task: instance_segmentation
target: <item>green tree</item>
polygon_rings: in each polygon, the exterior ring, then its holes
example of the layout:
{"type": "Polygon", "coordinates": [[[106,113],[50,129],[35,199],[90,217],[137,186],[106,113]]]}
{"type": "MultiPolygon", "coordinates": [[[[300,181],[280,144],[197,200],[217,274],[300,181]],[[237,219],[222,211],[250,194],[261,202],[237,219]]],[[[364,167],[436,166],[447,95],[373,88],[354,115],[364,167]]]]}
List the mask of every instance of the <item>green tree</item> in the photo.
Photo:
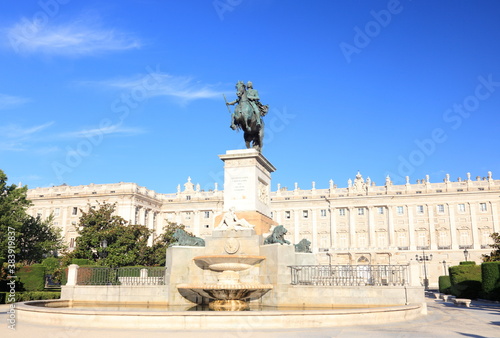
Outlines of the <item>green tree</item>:
{"type": "MultiPolygon", "coordinates": [[[[166,250],[170,245],[176,241],[173,237],[174,232],[178,229],[182,229],[185,230],[185,226],[181,224],[181,225],[172,222],[168,222],[168,223],[163,229],[163,233],[159,236],[155,238],[153,245],[149,250],[145,264],[149,266],[165,266],[166,262],[166,250]]],[[[193,235],[189,233],[189,231],[188,234],[193,235]]]]}
{"type": "Polygon", "coordinates": [[[489,255],[483,255],[483,261],[486,262],[500,261],[500,234],[496,232],[490,235],[490,237],[494,240],[494,244],[490,244],[490,247],[494,249],[489,255]]]}
{"type": "Polygon", "coordinates": [[[144,226],[140,225],[127,225],[128,222],[121,217],[113,214],[116,208],[116,204],[102,203],[98,203],[98,207],[95,208],[89,205],[88,211],[81,210],[82,214],[79,220],[78,230],[79,236],[76,240],[76,248],[70,255],[75,258],[83,258],[96,261],[98,265],[118,267],[121,266],[140,265],[147,261],[147,256],[150,251],[147,245],[148,238],[151,234],[151,230],[144,226]]]}
{"type": "Polygon", "coordinates": [[[16,261],[27,264],[31,264],[35,262],[39,262],[44,258],[55,254],[63,248],[60,231],[52,226],[52,216],[43,221],[40,217],[32,217],[25,212],[32,203],[27,199],[27,186],[19,187],[13,184],[7,186],[7,175],[0,169],[0,257],[8,257],[9,243],[9,233],[14,235],[14,241],[10,241],[13,246],[16,256],[16,261]]]}

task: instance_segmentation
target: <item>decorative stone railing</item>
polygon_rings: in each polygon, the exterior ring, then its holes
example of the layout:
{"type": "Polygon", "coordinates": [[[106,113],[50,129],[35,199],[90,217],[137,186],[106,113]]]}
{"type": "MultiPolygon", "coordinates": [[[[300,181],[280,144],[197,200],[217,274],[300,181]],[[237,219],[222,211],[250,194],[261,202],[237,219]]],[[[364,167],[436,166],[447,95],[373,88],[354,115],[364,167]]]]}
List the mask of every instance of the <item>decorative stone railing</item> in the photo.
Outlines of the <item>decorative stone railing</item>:
{"type": "Polygon", "coordinates": [[[364,285],[381,286],[403,286],[409,284],[408,265],[297,265],[293,266],[289,266],[291,270],[291,285],[298,285],[333,286],[360,286],[364,285]]]}

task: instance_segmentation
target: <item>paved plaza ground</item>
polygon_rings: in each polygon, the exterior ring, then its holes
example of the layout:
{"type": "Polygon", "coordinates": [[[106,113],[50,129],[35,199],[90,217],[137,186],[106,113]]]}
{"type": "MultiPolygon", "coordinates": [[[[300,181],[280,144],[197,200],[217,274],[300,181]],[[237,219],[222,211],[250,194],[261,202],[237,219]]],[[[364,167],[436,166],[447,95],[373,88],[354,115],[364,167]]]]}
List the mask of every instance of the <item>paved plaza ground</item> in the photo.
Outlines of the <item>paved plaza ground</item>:
{"type": "Polygon", "coordinates": [[[355,325],[347,327],[320,329],[291,330],[286,328],[274,330],[260,330],[256,328],[247,327],[233,331],[216,331],[210,330],[185,331],[147,330],[93,329],[61,327],[36,325],[18,322],[16,332],[7,328],[7,305],[0,305],[0,337],[71,338],[89,337],[106,338],[127,338],[138,337],[142,338],[155,337],[206,337],[229,338],[276,337],[332,337],[353,338],[392,337],[396,338],[431,337],[486,337],[491,338],[500,336],[500,304],[477,301],[473,301],[470,308],[458,307],[451,303],[433,299],[429,297],[426,299],[428,307],[428,316],[416,320],[385,325],[369,326],[355,325]]]}

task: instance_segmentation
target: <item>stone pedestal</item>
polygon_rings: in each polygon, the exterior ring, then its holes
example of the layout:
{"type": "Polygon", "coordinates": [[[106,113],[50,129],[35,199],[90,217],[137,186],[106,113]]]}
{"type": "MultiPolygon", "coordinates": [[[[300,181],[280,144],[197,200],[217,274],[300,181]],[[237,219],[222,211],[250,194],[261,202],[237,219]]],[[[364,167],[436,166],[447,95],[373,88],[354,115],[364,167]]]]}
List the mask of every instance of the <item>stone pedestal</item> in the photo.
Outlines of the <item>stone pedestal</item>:
{"type": "MultiPolygon", "coordinates": [[[[241,150],[229,150],[223,155],[218,155],[224,162],[224,213],[233,208],[239,218],[243,218],[255,226],[256,233],[260,234],[268,232],[271,226],[275,224],[271,218],[270,195],[271,173],[277,170],[261,153],[254,149],[243,149],[241,150]]],[[[221,216],[215,220],[217,226],[223,216],[221,216]]]]}

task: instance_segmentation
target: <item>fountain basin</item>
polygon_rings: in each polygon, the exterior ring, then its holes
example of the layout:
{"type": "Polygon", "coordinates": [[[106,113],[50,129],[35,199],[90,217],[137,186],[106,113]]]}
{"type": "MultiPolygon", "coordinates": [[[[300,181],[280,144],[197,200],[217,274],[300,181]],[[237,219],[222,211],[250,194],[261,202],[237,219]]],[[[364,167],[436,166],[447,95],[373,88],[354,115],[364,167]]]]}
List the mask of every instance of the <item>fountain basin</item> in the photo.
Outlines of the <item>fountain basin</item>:
{"type": "Polygon", "coordinates": [[[228,270],[235,271],[240,271],[248,269],[252,267],[253,265],[258,264],[267,258],[265,256],[249,255],[205,255],[203,256],[198,256],[193,258],[197,266],[203,269],[208,269],[214,271],[224,271],[228,270]]]}
{"type": "MultiPolygon", "coordinates": [[[[151,329],[174,330],[203,330],[212,329],[237,330],[242,324],[249,325],[253,323],[260,329],[299,328],[318,328],[353,325],[377,325],[417,319],[426,313],[425,304],[415,304],[396,306],[387,306],[374,308],[328,309],[321,309],[309,310],[305,308],[299,308],[295,310],[283,309],[276,309],[269,311],[180,311],[153,311],[148,312],[144,310],[114,311],[104,310],[99,302],[93,302],[93,307],[85,309],[75,309],[71,308],[72,301],[62,300],[52,301],[33,301],[16,304],[16,311],[19,322],[41,325],[58,325],[62,328],[105,328],[136,329],[140,327],[146,331],[151,329]]],[[[252,325],[244,327],[250,329],[252,325]]]]}
{"type": "Polygon", "coordinates": [[[203,297],[219,300],[233,300],[256,299],[261,297],[273,288],[273,285],[269,284],[237,283],[239,284],[221,284],[181,284],[177,285],[177,289],[184,290],[189,290],[194,292],[203,297]]]}

